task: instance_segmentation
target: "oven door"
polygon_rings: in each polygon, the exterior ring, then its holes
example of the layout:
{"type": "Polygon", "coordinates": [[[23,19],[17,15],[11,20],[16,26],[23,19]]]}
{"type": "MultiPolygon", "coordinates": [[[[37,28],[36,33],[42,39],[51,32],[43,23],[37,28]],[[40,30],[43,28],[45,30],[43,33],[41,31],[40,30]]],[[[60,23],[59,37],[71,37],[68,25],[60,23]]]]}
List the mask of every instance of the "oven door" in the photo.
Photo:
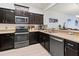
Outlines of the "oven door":
{"type": "Polygon", "coordinates": [[[28,32],[28,26],[24,25],[20,24],[22,25],[16,25],[16,33],[27,32],[28,32]]]}
{"type": "Polygon", "coordinates": [[[15,23],[18,24],[27,24],[28,22],[28,17],[19,16],[15,16],[15,23]]]}
{"type": "Polygon", "coordinates": [[[22,33],[15,33],[15,43],[18,43],[24,41],[28,41],[29,39],[29,32],[26,32],[22,33]]]}

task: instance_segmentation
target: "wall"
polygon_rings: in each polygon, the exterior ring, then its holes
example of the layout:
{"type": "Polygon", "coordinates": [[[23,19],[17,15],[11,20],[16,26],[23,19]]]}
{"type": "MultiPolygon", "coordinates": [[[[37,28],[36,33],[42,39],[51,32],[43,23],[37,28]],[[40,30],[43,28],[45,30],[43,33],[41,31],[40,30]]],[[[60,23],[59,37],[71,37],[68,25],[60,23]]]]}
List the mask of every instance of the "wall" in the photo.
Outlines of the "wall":
{"type": "Polygon", "coordinates": [[[70,16],[62,13],[61,13],[51,10],[49,10],[45,12],[44,15],[44,24],[49,26],[47,27],[50,28],[58,28],[58,26],[60,23],[63,27],[63,23],[67,20],[67,18],[70,16]],[[49,23],[49,18],[54,18],[58,19],[58,22],[56,23],[49,23]]]}
{"type": "Polygon", "coordinates": [[[76,16],[74,15],[70,15],[58,12],[51,10],[47,10],[49,11],[44,12],[44,24],[49,26],[47,27],[50,28],[58,28],[59,23],[62,27],[65,21],[66,23],[65,27],[66,25],[66,28],[79,29],[79,18],[78,20],[78,24],[76,26],[75,23],[76,25],[75,20],[77,20],[76,16]],[[58,19],[58,22],[56,23],[49,23],[49,18],[53,18],[58,19]],[[69,22],[66,21],[69,19],[71,19],[71,21],[69,22]]]}

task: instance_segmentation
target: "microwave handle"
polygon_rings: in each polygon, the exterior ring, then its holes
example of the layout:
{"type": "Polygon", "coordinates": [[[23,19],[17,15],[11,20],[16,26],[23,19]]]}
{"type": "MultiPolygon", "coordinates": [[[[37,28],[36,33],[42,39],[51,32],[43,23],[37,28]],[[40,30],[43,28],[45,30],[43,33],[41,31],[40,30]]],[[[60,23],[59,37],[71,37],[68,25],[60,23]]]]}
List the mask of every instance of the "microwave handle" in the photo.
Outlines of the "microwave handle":
{"type": "Polygon", "coordinates": [[[27,22],[29,22],[29,18],[27,17],[25,21],[25,22],[29,23],[27,22]],[[26,20],[27,20],[28,21],[26,21],[26,20]]]}

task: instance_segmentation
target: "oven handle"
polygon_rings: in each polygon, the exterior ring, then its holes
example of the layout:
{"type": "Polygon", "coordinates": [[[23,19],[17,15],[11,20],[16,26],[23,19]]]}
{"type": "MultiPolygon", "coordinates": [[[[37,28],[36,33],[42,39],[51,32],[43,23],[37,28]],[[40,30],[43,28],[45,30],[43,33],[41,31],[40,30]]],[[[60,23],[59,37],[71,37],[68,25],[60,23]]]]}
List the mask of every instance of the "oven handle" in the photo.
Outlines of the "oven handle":
{"type": "Polygon", "coordinates": [[[23,34],[29,34],[29,32],[25,32],[21,33],[15,33],[15,35],[20,34],[18,35],[23,34]]]}

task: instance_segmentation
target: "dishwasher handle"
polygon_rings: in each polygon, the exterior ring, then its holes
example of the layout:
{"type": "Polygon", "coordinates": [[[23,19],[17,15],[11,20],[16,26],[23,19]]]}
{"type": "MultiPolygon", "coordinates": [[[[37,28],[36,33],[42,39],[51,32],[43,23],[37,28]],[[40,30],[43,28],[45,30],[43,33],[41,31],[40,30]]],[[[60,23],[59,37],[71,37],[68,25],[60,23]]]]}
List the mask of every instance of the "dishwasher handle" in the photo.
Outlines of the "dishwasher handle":
{"type": "Polygon", "coordinates": [[[60,42],[63,42],[63,40],[58,38],[53,37],[49,37],[52,39],[60,42]]]}

